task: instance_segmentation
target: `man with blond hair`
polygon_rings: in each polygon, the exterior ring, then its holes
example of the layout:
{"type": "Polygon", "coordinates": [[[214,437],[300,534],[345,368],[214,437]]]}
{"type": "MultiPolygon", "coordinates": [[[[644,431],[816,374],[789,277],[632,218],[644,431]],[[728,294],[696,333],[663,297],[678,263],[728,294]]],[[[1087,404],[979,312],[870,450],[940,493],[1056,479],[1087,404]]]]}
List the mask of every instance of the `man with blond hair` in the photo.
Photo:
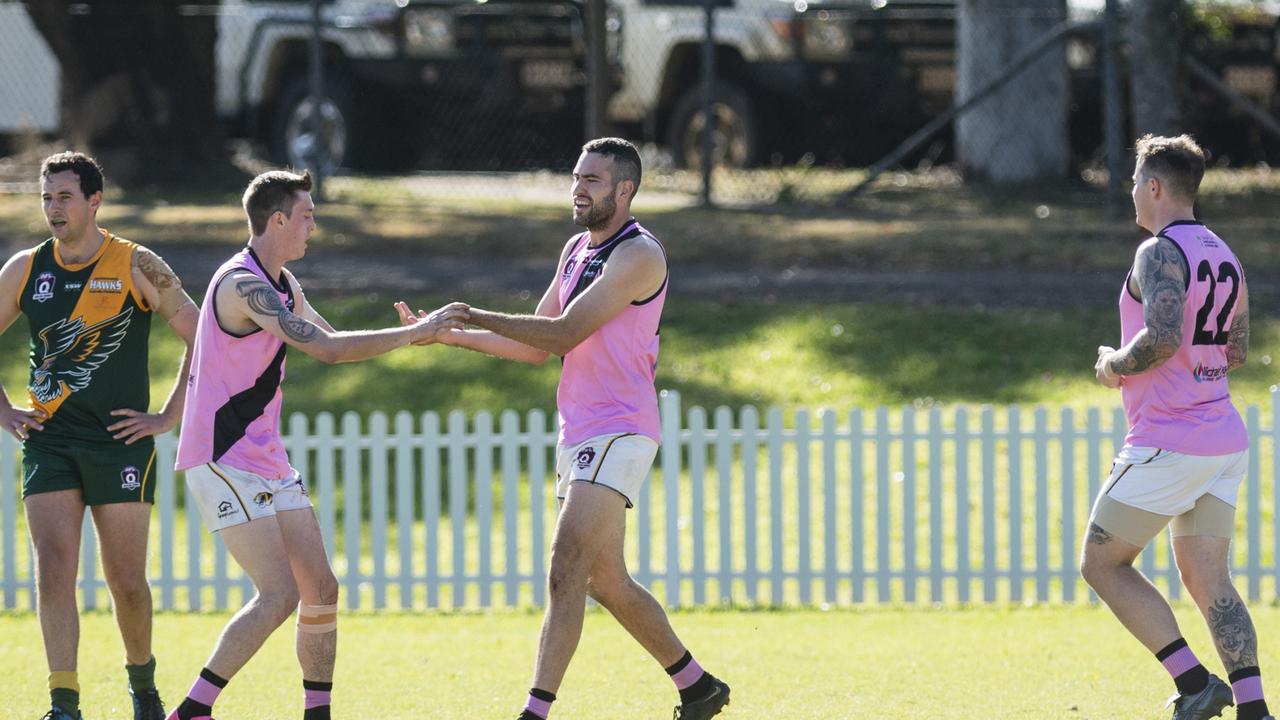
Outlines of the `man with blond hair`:
{"type": "Polygon", "coordinates": [[[1229,555],[1238,490],[1248,465],[1249,436],[1228,392],[1228,373],[1244,365],[1249,343],[1249,296],[1241,263],[1224,241],[1195,218],[1194,205],[1205,167],[1204,153],[1192,138],[1145,136],[1138,141],[1133,195],[1137,224],[1153,235],[1141,244],[1119,297],[1122,347],[1099,346],[1095,372],[1099,383],[1121,391],[1130,431],[1093,508],[1080,566],[1084,577],[1125,627],[1160,660],[1175,682],[1176,693],[1170,701],[1174,720],[1201,720],[1217,716],[1234,700],[1239,720],[1270,719],[1260,680],[1256,634],[1248,611],[1230,580],[1229,555]],[[1183,583],[1206,620],[1231,685],[1208,672],[1184,640],[1167,601],[1133,564],[1141,550],[1167,525],[1183,583]]]}

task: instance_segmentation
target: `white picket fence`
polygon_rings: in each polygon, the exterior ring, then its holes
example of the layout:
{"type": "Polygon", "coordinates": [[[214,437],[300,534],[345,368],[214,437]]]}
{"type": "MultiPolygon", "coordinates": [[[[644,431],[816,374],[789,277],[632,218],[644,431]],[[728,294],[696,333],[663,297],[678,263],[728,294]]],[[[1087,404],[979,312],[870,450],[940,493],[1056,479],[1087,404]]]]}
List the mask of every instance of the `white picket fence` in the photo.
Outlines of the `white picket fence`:
{"type": "MultiPolygon", "coordinates": [[[[1120,409],[924,408],[796,412],[682,408],[677,392],[663,392],[662,447],[652,475],[629,518],[627,558],[635,576],[669,606],[719,604],[838,604],[886,602],[1073,602],[1091,598],[1077,574],[1077,554],[1091,501],[1123,436],[1126,424],[1120,409]]],[[[547,551],[554,524],[554,428],[543,411],[500,414],[451,414],[344,416],[291,417],[286,442],[295,465],[307,479],[347,608],[449,608],[542,604],[547,551]]],[[[235,608],[253,591],[218,539],[206,532],[172,471],[173,437],[158,441],[156,521],[152,530],[150,573],[159,609],[235,608]]],[[[1272,393],[1266,428],[1256,405],[1245,410],[1253,451],[1240,508],[1233,564],[1243,591],[1252,599],[1280,597],[1279,466],[1274,460],[1280,417],[1280,394],[1272,393]]],[[[0,595],[3,609],[34,608],[31,548],[19,513],[19,446],[7,435],[0,439],[0,465],[11,477],[0,494],[0,595]]],[[[86,517],[80,585],[86,609],[108,603],[90,524],[86,517]]],[[[1141,568],[1176,596],[1181,592],[1164,537],[1142,555],[1141,568]]]]}

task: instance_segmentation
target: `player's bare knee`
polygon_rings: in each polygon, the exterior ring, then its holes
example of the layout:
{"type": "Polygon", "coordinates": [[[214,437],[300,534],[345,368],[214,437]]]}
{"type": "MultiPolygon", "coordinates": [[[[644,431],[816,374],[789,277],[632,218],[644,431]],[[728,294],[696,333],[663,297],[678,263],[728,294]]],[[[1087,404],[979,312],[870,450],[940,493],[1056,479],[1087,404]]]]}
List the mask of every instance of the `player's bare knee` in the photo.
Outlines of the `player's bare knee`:
{"type": "Polygon", "coordinates": [[[295,584],[291,583],[286,584],[282,583],[273,587],[260,589],[256,601],[265,613],[271,618],[275,625],[281,624],[293,614],[300,601],[300,593],[295,584]]]}
{"type": "Polygon", "coordinates": [[[1179,566],[1179,571],[1181,582],[1193,599],[1202,604],[1206,604],[1217,598],[1233,592],[1229,574],[1226,568],[1209,566],[1197,563],[1185,563],[1179,566]]]}
{"type": "Polygon", "coordinates": [[[590,597],[605,607],[609,607],[626,589],[626,579],[611,575],[610,576],[600,577],[590,576],[587,581],[587,592],[590,597]]]}
{"type": "Polygon", "coordinates": [[[145,575],[141,577],[131,577],[108,583],[113,602],[118,606],[129,608],[134,608],[150,606],[152,599],[150,587],[146,580],[145,575]]]}
{"type": "Polygon", "coordinates": [[[319,605],[337,605],[340,589],[339,582],[334,574],[330,571],[321,577],[315,590],[316,595],[314,604],[319,605]]]}

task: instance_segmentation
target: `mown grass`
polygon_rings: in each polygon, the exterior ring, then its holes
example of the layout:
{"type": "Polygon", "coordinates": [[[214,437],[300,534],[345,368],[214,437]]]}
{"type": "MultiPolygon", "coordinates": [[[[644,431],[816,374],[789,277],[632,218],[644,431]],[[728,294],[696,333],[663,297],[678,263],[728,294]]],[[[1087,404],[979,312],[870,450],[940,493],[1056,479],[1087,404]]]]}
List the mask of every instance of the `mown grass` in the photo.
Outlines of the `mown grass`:
{"type": "MultiPolygon", "coordinates": [[[[1168,715],[1161,705],[1173,687],[1160,665],[1101,607],[830,610],[674,613],[673,625],[703,665],[733,684],[733,696],[724,720],[761,720],[780,717],[814,720],[872,717],[997,718],[1004,720],[1154,720],[1168,715]]],[[[361,718],[411,716],[425,719],[514,717],[528,688],[540,618],[535,613],[501,612],[481,614],[343,614],[339,624],[340,639],[334,691],[334,717],[361,718]]],[[[556,701],[554,717],[601,720],[668,717],[677,697],[661,668],[602,610],[589,611],[582,643],[556,701]]],[[[300,677],[294,658],[291,625],[287,623],[230,684],[214,709],[218,717],[264,720],[301,715],[300,677]]],[[[0,614],[0,691],[8,717],[36,717],[47,709],[46,680],[38,624],[31,614],[0,614]]],[[[85,716],[100,720],[130,718],[120,642],[110,615],[87,613],[82,622],[80,677],[85,716]]],[[[228,614],[159,614],[155,627],[158,686],[171,705],[182,696],[205,661],[228,614]]],[[[1280,609],[1254,605],[1261,668],[1280,667],[1280,654],[1268,639],[1280,635],[1280,609]]],[[[1196,610],[1180,603],[1176,612],[1188,642],[1208,667],[1223,674],[1196,610]]]]}
{"type": "MultiPolygon", "coordinates": [[[[1119,404],[1118,395],[1096,385],[1091,374],[1097,345],[1118,343],[1118,325],[1113,308],[1068,311],[901,307],[846,303],[785,303],[684,301],[669,303],[664,319],[657,388],[680,390],[686,405],[835,408],[951,404],[1056,404],[1109,407],[1119,404]]],[[[559,362],[528,366],[443,346],[403,349],[367,362],[329,366],[291,350],[284,387],[286,412],[397,412],[553,409],[559,362]]],[[[1232,389],[1238,405],[1264,404],[1280,375],[1280,321],[1260,314],[1254,318],[1249,365],[1231,377],[1232,389]]],[[[374,328],[395,322],[389,296],[322,297],[309,299],[339,329],[374,328]]],[[[22,398],[27,375],[26,323],[22,319],[0,338],[0,377],[11,398],[22,398]]],[[[162,322],[154,323],[151,366],[153,410],[161,404],[176,374],[180,343],[162,322]]],[[[445,297],[408,297],[409,302],[428,308],[445,301],[445,297]]],[[[493,308],[529,311],[529,305],[502,299],[493,308]]]]}

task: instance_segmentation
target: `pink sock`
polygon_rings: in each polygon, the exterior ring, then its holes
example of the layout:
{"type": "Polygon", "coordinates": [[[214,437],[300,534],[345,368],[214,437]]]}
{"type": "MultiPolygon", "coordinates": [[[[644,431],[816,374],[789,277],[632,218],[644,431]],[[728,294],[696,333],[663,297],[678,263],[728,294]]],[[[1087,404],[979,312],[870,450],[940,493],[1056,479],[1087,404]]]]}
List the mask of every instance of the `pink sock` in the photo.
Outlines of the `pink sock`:
{"type": "Polygon", "coordinates": [[[212,707],[223,688],[220,687],[210,682],[203,677],[198,677],[187,696],[198,703],[212,707]]]}
{"type": "Polygon", "coordinates": [[[554,700],[554,695],[549,696],[553,699],[549,700],[537,697],[531,693],[528,697],[525,705],[524,710],[546,720],[549,716],[552,703],[554,700]]]}

